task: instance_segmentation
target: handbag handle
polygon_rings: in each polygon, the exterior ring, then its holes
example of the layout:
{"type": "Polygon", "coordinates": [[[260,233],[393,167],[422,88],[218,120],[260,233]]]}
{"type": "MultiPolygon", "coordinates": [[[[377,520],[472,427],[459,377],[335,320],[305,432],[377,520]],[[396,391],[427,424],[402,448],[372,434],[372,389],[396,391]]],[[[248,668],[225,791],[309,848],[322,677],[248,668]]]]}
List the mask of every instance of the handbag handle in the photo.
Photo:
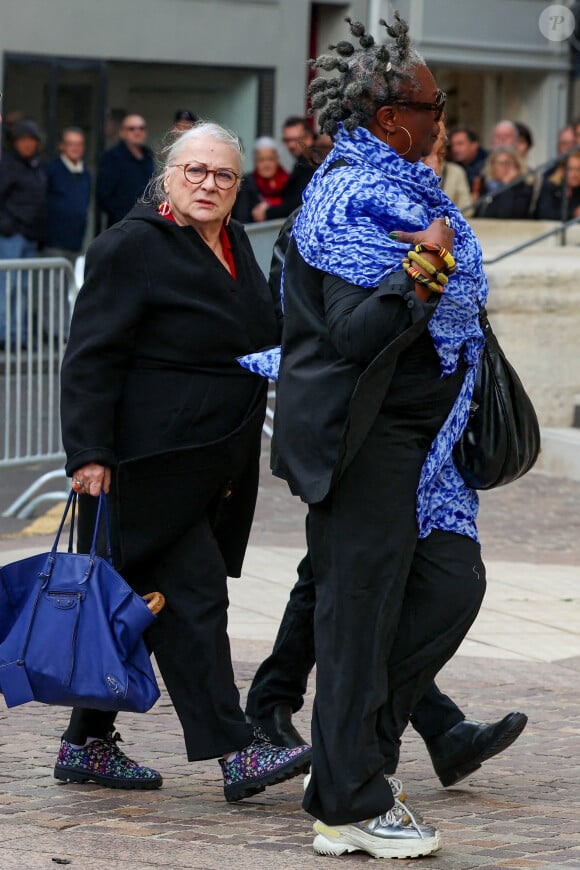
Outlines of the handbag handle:
{"type": "MultiPolygon", "coordinates": [[[[89,554],[89,565],[81,583],[86,582],[90,577],[97,555],[97,547],[98,535],[102,516],[104,515],[106,538],[106,560],[112,565],[112,556],[110,522],[110,517],[107,498],[103,490],[100,491],[94,530],[89,554]]],[[[62,531],[69,512],[72,507],[71,524],[68,546],[68,552],[72,554],[75,519],[78,494],[71,489],[46,565],[39,576],[45,580],[44,586],[51,576],[62,531]]]]}

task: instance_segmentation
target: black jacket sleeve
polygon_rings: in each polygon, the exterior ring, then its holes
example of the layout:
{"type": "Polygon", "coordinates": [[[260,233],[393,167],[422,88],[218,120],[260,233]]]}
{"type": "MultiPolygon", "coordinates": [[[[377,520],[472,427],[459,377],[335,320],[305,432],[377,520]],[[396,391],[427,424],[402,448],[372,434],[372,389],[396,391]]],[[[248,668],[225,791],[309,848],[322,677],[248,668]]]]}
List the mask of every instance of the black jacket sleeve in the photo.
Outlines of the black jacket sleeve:
{"type": "Polygon", "coordinates": [[[323,280],[323,293],[326,318],[332,343],[344,358],[366,366],[389,343],[411,325],[431,313],[438,299],[425,303],[417,297],[412,279],[402,270],[387,276],[374,291],[349,283],[338,277],[327,274],[323,280]]]}
{"type": "Polygon", "coordinates": [[[561,220],[566,218],[566,206],[563,213],[562,191],[562,185],[556,185],[551,182],[546,180],[542,185],[536,206],[534,217],[541,220],[561,220]]]}
{"type": "Polygon", "coordinates": [[[299,158],[294,166],[282,195],[283,202],[279,205],[271,206],[266,210],[266,220],[273,220],[289,216],[295,209],[302,205],[302,193],[311,180],[316,168],[312,166],[303,158],[299,158]]]}
{"type": "Polygon", "coordinates": [[[261,201],[261,197],[257,187],[252,172],[244,176],[232,213],[232,217],[243,223],[249,223],[253,222],[252,209],[261,201]]]}
{"type": "Polygon", "coordinates": [[[145,256],[138,243],[124,230],[114,227],[98,237],[88,250],[86,262],[86,279],[75,304],[69,339],[61,370],[61,419],[63,443],[67,457],[66,470],[68,475],[89,461],[113,467],[118,460],[114,452],[115,434],[115,408],[123,389],[129,359],[132,352],[136,332],[147,303],[149,283],[144,264],[145,256]]]}

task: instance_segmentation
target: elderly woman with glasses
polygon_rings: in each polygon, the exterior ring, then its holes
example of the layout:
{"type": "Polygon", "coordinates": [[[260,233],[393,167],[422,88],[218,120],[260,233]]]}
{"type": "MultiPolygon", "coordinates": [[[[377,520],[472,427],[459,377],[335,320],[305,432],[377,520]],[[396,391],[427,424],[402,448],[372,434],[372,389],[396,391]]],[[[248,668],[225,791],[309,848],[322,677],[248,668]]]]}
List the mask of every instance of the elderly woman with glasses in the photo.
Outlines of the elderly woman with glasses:
{"type": "MultiPolygon", "coordinates": [[[[347,20],[360,48],[345,39],[314,63],[326,73],[314,79],[309,92],[323,132],[330,134],[335,145],[306,189],[285,258],[283,331],[271,466],[309,506],[307,531],[315,583],[314,637],[317,674],[312,726],[312,768],[303,807],[316,818],[314,850],[328,856],[362,850],[375,857],[407,858],[429,854],[440,848],[439,833],[408,809],[396,773],[400,739],[415,706],[438,671],[451,658],[478,613],[486,584],[476,526],[477,494],[466,486],[453,463],[453,448],[466,424],[483,337],[478,319],[478,304],[485,301],[487,290],[480,247],[467,221],[440,188],[438,178],[422,161],[436,140],[446,100],[420,56],[410,46],[407,24],[396,15],[388,43],[377,45],[362,24],[347,20]]],[[[242,361],[253,370],[275,374],[276,355],[272,352],[242,361]]]]}
{"type": "MultiPolygon", "coordinates": [[[[144,199],[122,221],[98,237],[88,250],[85,283],[78,296],[62,370],[62,431],[67,470],[80,497],[79,550],[86,546],[91,510],[101,489],[111,494],[115,564],[135,591],[161,590],[167,604],[146,636],[183,727],[188,761],[220,758],[226,800],[236,801],[293,776],[309,765],[310,748],[280,749],[246,723],[234,681],[227,631],[227,575],[239,577],[256,500],[260,443],[267,387],[263,379],[239,367],[237,357],[275,343],[280,334],[271,296],[241,224],[229,220],[241,174],[241,148],[237,137],[217,124],[200,122],[182,134],[168,151],[166,162],[144,199]]],[[[162,778],[156,770],[138,765],[119,750],[113,730],[115,715],[106,711],[75,709],[62,741],[54,773],[57,779],[131,789],[160,787],[162,778]]]]}
{"type": "Polygon", "coordinates": [[[268,207],[282,205],[284,192],[289,178],[289,174],[280,163],[278,147],[276,141],[270,137],[260,137],[255,141],[253,149],[254,167],[252,171],[244,175],[233,213],[234,217],[244,223],[250,223],[254,221],[252,214],[254,207],[260,203],[265,203],[268,207]]]}

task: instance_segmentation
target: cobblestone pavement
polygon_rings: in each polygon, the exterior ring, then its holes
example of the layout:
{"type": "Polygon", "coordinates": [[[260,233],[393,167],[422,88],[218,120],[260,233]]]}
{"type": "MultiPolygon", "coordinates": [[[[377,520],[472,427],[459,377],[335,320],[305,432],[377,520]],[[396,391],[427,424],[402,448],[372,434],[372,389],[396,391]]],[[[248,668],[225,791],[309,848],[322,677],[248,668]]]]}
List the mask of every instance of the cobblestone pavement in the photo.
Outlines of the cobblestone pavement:
{"type": "MultiPolygon", "coordinates": [[[[185,763],[181,729],[165,693],[159,704],[146,716],[122,715],[118,721],[128,754],[163,771],[164,788],[150,792],[121,792],[90,785],[57,784],[52,775],[59,737],[65,723],[66,711],[31,704],[9,711],[0,705],[0,870],[33,870],[67,864],[74,870],[130,870],[141,868],[209,870],[311,870],[368,865],[374,860],[362,852],[336,859],[313,856],[310,820],[301,809],[302,778],[272,788],[253,799],[229,806],[224,800],[218,762],[185,763]]],[[[441,829],[443,850],[421,862],[399,861],[397,867],[423,866],[440,870],[470,870],[474,868],[580,868],[580,657],[545,662],[458,656],[444,669],[439,682],[471,716],[492,722],[511,710],[523,710],[530,720],[520,740],[454,789],[441,789],[422,742],[411,729],[405,734],[399,772],[412,805],[441,829]]],[[[488,559],[532,563],[540,573],[543,564],[578,566],[580,597],[580,484],[533,473],[510,487],[482,495],[480,526],[485,553],[488,559]]],[[[303,506],[265,472],[252,539],[253,546],[302,547],[303,506]]],[[[232,647],[238,684],[243,697],[258,663],[270,649],[269,641],[235,638],[232,647]]],[[[308,736],[312,697],[311,686],[304,709],[295,716],[299,729],[308,736]]],[[[580,633],[580,625],[570,625],[570,631],[580,633]]],[[[16,542],[5,539],[0,550],[16,542]]]]}

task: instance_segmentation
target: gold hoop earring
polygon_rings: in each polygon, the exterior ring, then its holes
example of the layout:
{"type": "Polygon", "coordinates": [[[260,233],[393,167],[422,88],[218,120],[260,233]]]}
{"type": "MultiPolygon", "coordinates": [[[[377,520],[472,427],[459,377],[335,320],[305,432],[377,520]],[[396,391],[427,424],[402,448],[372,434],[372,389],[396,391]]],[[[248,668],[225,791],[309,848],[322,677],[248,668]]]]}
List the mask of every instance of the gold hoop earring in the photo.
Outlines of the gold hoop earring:
{"type": "MultiPolygon", "coordinates": [[[[404,130],[407,135],[409,140],[409,144],[407,150],[404,152],[398,152],[400,157],[406,156],[411,150],[413,146],[412,136],[406,127],[400,125],[395,128],[404,130]]],[[[390,144],[388,140],[391,134],[392,133],[387,133],[387,144],[390,144]]]]}

